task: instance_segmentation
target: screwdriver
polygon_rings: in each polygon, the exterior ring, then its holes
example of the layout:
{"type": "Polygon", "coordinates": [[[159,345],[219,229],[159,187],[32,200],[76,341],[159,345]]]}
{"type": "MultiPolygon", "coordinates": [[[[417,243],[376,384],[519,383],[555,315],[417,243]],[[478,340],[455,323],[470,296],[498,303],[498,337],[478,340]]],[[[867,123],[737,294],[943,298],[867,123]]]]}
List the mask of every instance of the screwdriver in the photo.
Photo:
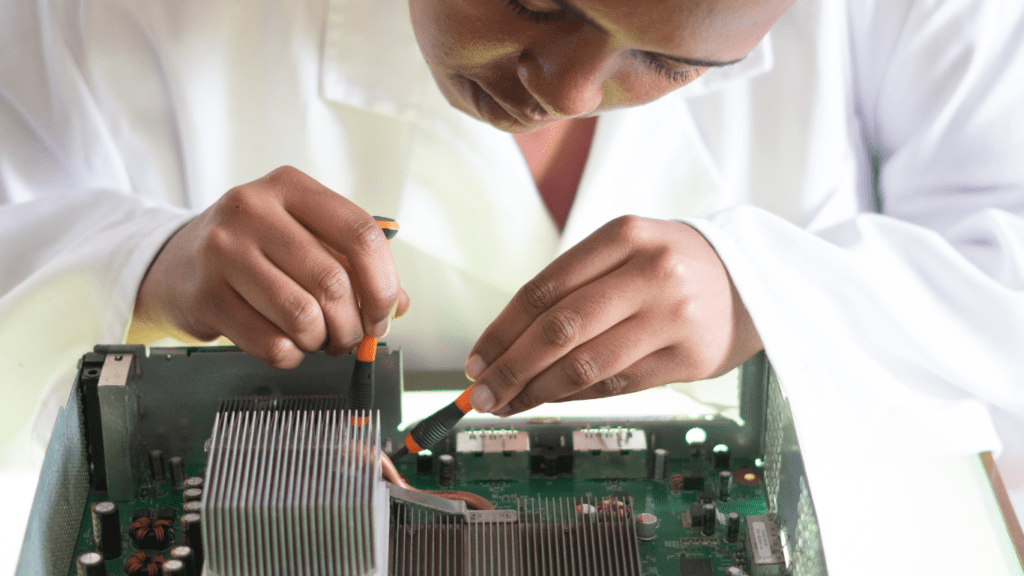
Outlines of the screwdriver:
{"type": "Polygon", "coordinates": [[[391,460],[396,461],[410,453],[418,453],[423,450],[428,449],[442,439],[472,408],[469,401],[470,387],[461,393],[455,401],[416,424],[407,435],[403,446],[391,455],[391,460]]]}
{"type": "MultiPolygon", "coordinates": [[[[351,401],[348,410],[357,411],[368,411],[372,408],[374,397],[374,364],[377,345],[377,339],[372,336],[366,336],[358,346],[356,356],[350,388],[351,401]]],[[[397,222],[389,217],[373,216],[390,244],[391,239],[395,237],[399,228],[397,222]]],[[[365,416],[352,416],[350,420],[353,425],[362,426],[369,418],[365,416]]]]}

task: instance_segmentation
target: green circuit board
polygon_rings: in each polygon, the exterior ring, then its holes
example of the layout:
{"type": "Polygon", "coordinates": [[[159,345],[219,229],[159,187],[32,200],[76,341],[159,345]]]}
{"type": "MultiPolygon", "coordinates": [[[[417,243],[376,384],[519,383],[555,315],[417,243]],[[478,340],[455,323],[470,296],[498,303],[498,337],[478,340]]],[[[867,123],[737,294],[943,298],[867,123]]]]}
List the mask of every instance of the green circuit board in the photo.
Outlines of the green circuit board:
{"type": "MultiPolygon", "coordinates": [[[[715,496],[712,501],[721,517],[735,511],[741,518],[740,537],[736,543],[726,542],[724,526],[719,522],[713,535],[705,537],[701,528],[690,526],[688,512],[692,505],[715,493],[720,469],[713,468],[707,458],[677,458],[668,460],[666,479],[575,480],[568,474],[552,477],[536,474],[482,481],[460,481],[457,476],[452,486],[441,486],[438,482],[436,456],[430,473],[418,472],[415,458],[409,457],[398,463],[399,472],[415,487],[427,490],[446,489],[472,492],[487,499],[498,509],[514,509],[518,500],[525,497],[587,497],[598,500],[626,492],[633,500],[634,514],[645,512],[656,515],[659,521],[656,538],[639,543],[642,573],[646,576],[676,576],[680,574],[680,558],[709,560],[715,575],[725,575],[728,567],[745,565],[745,529],[741,520],[747,515],[759,515],[767,512],[760,471],[752,460],[733,458],[728,467],[734,478],[729,500],[721,501],[715,496]],[[702,473],[705,490],[684,490],[671,477],[683,470],[696,470],[702,473]]],[[[106,561],[108,573],[115,576],[123,574],[126,558],[141,550],[127,533],[137,509],[145,510],[153,514],[160,508],[175,510],[174,531],[164,552],[172,546],[183,543],[180,520],[183,510],[183,489],[174,487],[169,478],[158,482],[150,481],[142,486],[136,500],[118,503],[121,526],[122,556],[106,561]]],[[[81,525],[75,556],[94,549],[91,505],[108,499],[105,492],[90,493],[81,525]]],[[[186,466],[186,476],[203,476],[204,466],[186,466]]],[[[68,568],[69,576],[78,574],[75,564],[68,568]]],[[[151,555],[160,555],[160,550],[145,550],[151,555]]],[[[487,466],[486,459],[472,465],[487,466]]]]}

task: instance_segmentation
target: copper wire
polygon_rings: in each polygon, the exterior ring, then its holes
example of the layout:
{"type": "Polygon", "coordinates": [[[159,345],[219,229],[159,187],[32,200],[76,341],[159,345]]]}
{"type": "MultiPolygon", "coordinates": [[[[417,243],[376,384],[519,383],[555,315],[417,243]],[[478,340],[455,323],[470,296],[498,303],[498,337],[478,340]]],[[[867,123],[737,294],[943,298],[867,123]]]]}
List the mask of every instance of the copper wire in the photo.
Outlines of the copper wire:
{"type": "Polygon", "coordinates": [[[427,490],[421,490],[413,487],[401,476],[394,464],[386,454],[382,452],[380,454],[380,460],[383,476],[389,481],[403,488],[433,495],[450,500],[461,500],[470,508],[478,510],[494,510],[495,508],[489,501],[478,495],[466,491],[444,490],[433,491],[427,490]]]}
{"type": "Polygon", "coordinates": [[[163,548],[166,544],[169,536],[173,529],[173,525],[169,520],[161,519],[154,521],[147,517],[141,517],[134,521],[129,528],[129,535],[141,546],[144,540],[149,534],[153,534],[157,548],[163,548]]]}
{"type": "Polygon", "coordinates": [[[147,576],[161,576],[163,564],[167,561],[163,556],[148,557],[145,552],[140,551],[133,554],[124,562],[124,569],[127,576],[141,576],[140,571],[145,570],[147,576]]]}

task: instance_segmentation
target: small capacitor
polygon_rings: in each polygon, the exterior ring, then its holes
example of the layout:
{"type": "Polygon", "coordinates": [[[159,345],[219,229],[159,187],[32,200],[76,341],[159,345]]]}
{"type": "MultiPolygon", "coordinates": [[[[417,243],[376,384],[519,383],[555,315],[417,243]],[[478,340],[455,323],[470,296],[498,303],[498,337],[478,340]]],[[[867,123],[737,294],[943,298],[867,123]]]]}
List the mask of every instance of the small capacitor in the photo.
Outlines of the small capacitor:
{"type": "Polygon", "coordinates": [[[194,560],[194,564],[197,572],[201,569],[203,562],[202,533],[202,528],[201,515],[197,513],[186,513],[181,518],[182,532],[185,545],[191,548],[194,560]]]}
{"type": "Polygon", "coordinates": [[[202,509],[202,505],[201,501],[186,501],[183,506],[184,512],[192,512],[199,513],[202,509]]]}
{"type": "Polygon", "coordinates": [[[184,465],[181,457],[175,456],[169,459],[170,474],[173,486],[176,488],[183,488],[184,486],[185,474],[184,465]]]}
{"type": "Polygon", "coordinates": [[[150,461],[151,477],[153,481],[162,481],[166,478],[165,467],[165,462],[163,454],[161,450],[152,450],[149,455],[150,461]]]}
{"type": "Polygon", "coordinates": [[[584,502],[576,505],[575,507],[575,511],[577,515],[583,518],[594,518],[597,512],[597,508],[592,504],[584,502]]]}
{"type": "Polygon", "coordinates": [[[655,539],[659,522],[656,515],[649,513],[641,513],[636,516],[636,531],[638,539],[644,541],[650,541],[655,539]]]}
{"type": "Polygon", "coordinates": [[[195,559],[191,546],[182,545],[171,548],[169,555],[171,559],[177,560],[183,563],[185,576],[199,576],[196,572],[195,559]]]}
{"type": "Polygon", "coordinates": [[[710,536],[714,534],[716,525],[716,507],[712,504],[704,504],[702,514],[702,533],[706,536],[710,536]]]}
{"type": "Polygon", "coordinates": [[[726,470],[724,470],[719,473],[718,480],[718,500],[721,502],[725,502],[729,500],[731,495],[732,481],[732,473],[726,470]]]}
{"type": "Polygon", "coordinates": [[[733,566],[728,568],[726,572],[727,576],[744,576],[746,574],[742,568],[735,566],[733,566]]]}
{"type": "Polygon", "coordinates": [[[97,552],[87,552],[80,555],[76,560],[77,572],[78,576],[107,576],[105,562],[103,556],[97,552]]]}
{"type": "Polygon", "coordinates": [[[438,457],[439,470],[438,471],[438,484],[442,486],[449,486],[453,484],[455,479],[455,461],[454,457],[448,454],[443,454],[438,457]]]}
{"type": "Polygon", "coordinates": [[[739,537],[740,523],[740,515],[736,512],[731,512],[727,515],[726,524],[726,541],[732,543],[737,542],[739,537]]]}
{"type": "Polygon", "coordinates": [[[662,448],[654,449],[654,460],[652,474],[653,479],[657,481],[661,481],[665,479],[667,474],[667,469],[668,451],[662,448]]]}
{"type": "Polygon", "coordinates": [[[202,488],[186,488],[183,492],[183,498],[185,502],[201,501],[203,492],[202,488]]]}
{"type": "Polygon", "coordinates": [[[162,566],[162,576],[186,576],[187,573],[183,562],[176,559],[169,559],[164,562],[162,566]]]}
{"type": "Polygon", "coordinates": [[[204,478],[197,476],[187,478],[184,482],[184,486],[187,490],[187,488],[202,488],[204,483],[204,478]]]}
{"type": "Polygon", "coordinates": [[[416,463],[417,474],[429,475],[433,473],[433,453],[429,450],[422,450],[417,454],[416,463]]]}
{"type": "Polygon", "coordinates": [[[719,444],[714,447],[712,451],[712,458],[713,466],[720,469],[729,468],[731,460],[730,452],[728,446],[724,444],[719,444]]]}
{"type": "Polygon", "coordinates": [[[105,559],[109,560],[121,556],[122,548],[119,512],[115,502],[105,501],[93,505],[92,510],[93,532],[94,541],[105,559]]]}

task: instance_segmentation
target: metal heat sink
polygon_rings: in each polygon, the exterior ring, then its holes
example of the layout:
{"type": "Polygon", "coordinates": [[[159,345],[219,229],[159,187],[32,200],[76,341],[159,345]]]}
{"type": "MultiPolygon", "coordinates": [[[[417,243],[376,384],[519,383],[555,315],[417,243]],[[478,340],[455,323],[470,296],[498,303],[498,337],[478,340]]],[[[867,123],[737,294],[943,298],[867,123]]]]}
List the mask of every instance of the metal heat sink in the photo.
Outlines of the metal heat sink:
{"type": "Polygon", "coordinates": [[[203,501],[203,548],[206,559],[206,573],[211,576],[298,575],[308,574],[350,576],[385,574],[388,512],[388,494],[383,483],[379,461],[380,425],[377,413],[342,411],[342,397],[323,396],[319,397],[250,397],[223,399],[212,432],[207,464],[206,491],[203,501]]]}
{"type": "Polygon", "coordinates": [[[523,498],[519,500],[515,510],[469,511],[463,515],[446,513],[407,502],[392,501],[391,540],[389,554],[390,576],[639,576],[641,569],[631,501],[576,498],[548,499],[523,498]]]}

